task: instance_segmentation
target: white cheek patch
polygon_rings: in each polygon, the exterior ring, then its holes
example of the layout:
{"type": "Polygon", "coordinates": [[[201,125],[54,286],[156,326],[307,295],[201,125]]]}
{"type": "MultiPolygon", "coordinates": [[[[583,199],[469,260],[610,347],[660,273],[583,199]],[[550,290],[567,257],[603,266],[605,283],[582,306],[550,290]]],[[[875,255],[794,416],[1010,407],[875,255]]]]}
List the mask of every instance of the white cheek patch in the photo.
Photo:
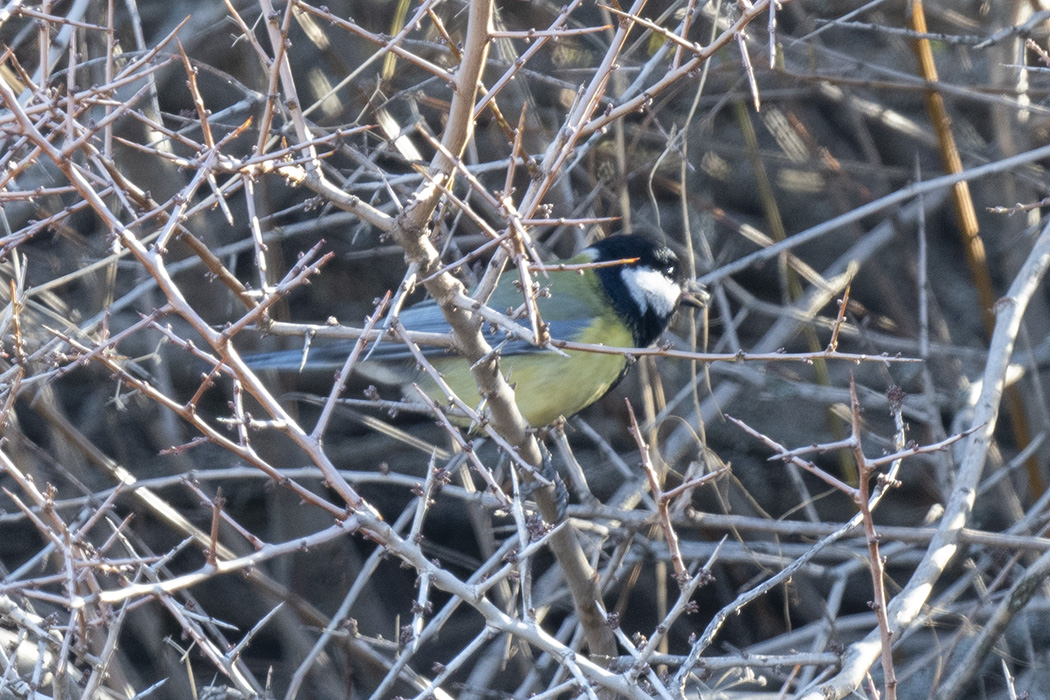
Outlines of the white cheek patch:
{"type": "Polygon", "coordinates": [[[626,268],[621,271],[622,279],[642,314],[651,311],[661,318],[670,316],[677,304],[682,293],[680,286],[656,269],[644,268],[626,268]]]}

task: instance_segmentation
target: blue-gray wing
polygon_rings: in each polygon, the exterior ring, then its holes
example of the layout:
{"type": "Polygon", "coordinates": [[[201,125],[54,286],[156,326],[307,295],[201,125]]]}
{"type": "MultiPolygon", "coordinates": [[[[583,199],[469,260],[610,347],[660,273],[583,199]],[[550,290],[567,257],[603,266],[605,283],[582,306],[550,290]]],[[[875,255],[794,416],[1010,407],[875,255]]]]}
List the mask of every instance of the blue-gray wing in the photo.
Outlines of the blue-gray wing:
{"type": "MultiPolygon", "coordinates": [[[[332,372],[340,369],[353,349],[355,341],[344,340],[325,344],[317,343],[310,347],[304,360],[304,350],[285,350],[252,355],[245,358],[247,363],[255,369],[268,369],[286,371],[332,372]]],[[[416,304],[400,313],[400,319],[404,328],[411,331],[435,334],[446,334],[451,330],[435,301],[429,300],[416,304]]],[[[538,352],[554,352],[540,349],[528,342],[515,337],[501,328],[488,323],[483,325],[483,334],[490,345],[498,348],[503,357],[538,352]]],[[[414,357],[405,343],[397,340],[384,340],[365,350],[369,362],[384,362],[411,361],[414,357]]],[[[585,330],[590,318],[565,318],[549,320],[543,316],[544,322],[548,324],[552,338],[573,339],[585,330]]],[[[443,347],[421,345],[420,349],[426,357],[446,356],[452,351],[443,347]]],[[[528,328],[522,323],[523,330],[528,328]]]]}
{"type": "MultiPolygon", "coordinates": [[[[594,306],[593,297],[586,300],[562,296],[541,297],[537,302],[541,319],[548,327],[551,337],[563,340],[575,340],[585,331],[598,313],[594,306]]],[[[435,301],[427,300],[402,311],[399,318],[406,329],[412,331],[447,334],[450,329],[435,301]]],[[[505,356],[544,351],[504,328],[491,323],[484,323],[482,329],[485,339],[493,347],[499,346],[501,354],[505,356]]],[[[489,307],[500,313],[509,314],[514,304],[521,305],[522,301],[521,293],[502,281],[489,301],[489,307]]],[[[384,357],[412,356],[403,344],[385,343],[384,357]]],[[[531,334],[528,318],[516,320],[524,332],[531,334]]],[[[423,348],[424,354],[431,355],[448,352],[441,348],[423,348]]],[[[564,272],[559,275],[573,274],[564,272]]]]}
{"type": "MultiPolygon", "coordinates": [[[[542,320],[548,324],[551,336],[556,339],[577,340],[602,311],[600,305],[602,297],[596,278],[586,279],[571,271],[553,271],[541,281],[547,292],[536,300],[542,320]]],[[[304,367],[302,350],[279,351],[246,357],[250,366],[259,369],[333,371],[341,368],[354,346],[354,341],[347,340],[311,347],[304,367]]],[[[403,327],[410,331],[447,335],[450,329],[436,302],[429,299],[402,310],[399,317],[403,327]]],[[[503,356],[555,351],[540,349],[487,322],[482,328],[488,344],[498,348],[503,356]]],[[[503,314],[521,305],[524,300],[516,282],[518,276],[512,272],[502,277],[489,301],[489,306],[503,314]]],[[[367,359],[374,362],[412,361],[412,354],[404,343],[396,340],[385,340],[368,349],[367,359]]],[[[443,347],[420,346],[424,355],[430,357],[447,356],[451,351],[443,347]]],[[[527,328],[528,320],[520,320],[522,327],[527,328]]]]}
{"type": "MultiPolygon", "coordinates": [[[[435,301],[427,300],[402,311],[400,316],[401,326],[410,331],[443,334],[449,333],[450,328],[435,301]]],[[[542,350],[502,328],[490,323],[484,323],[482,330],[486,341],[493,347],[498,347],[503,356],[517,355],[542,350]]],[[[541,317],[549,326],[552,337],[562,339],[573,339],[585,329],[589,318],[563,318],[549,321],[545,316],[541,305],[541,317]]],[[[403,342],[383,341],[369,355],[369,360],[386,360],[411,359],[412,355],[403,342]]],[[[431,346],[421,346],[424,355],[430,357],[448,354],[448,349],[431,346]]],[[[523,331],[528,331],[527,321],[523,320],[518,322],[523,331]]],[[[507,310],[494,305],[497,311],[507,310]]]]}

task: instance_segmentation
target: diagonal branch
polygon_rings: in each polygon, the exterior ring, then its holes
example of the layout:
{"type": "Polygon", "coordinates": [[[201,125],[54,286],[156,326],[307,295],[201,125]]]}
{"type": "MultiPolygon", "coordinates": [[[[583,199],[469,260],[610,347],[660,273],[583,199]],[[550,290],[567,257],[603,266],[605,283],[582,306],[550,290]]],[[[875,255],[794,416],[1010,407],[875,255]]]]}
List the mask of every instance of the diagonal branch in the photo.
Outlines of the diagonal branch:
{"type": "MultiPolygon", "coordinates": [[[[1050,264],[1050,223],[1043,230],[1005,297],[996,306],[998,313],[982,384],[981,394],[970,422],[973,433],[968,439],[963,459],[937,533],[905,588],[890,602],[887,611],[890,632],[895,639],[915,620],[945,568],[957,552],[959,536],[971,513],[979,480],[997,422],[1007,370],[1024,313],[1050,264]]],[[[861,684],[882,648],[880,631],[875,630],[850,647],[843,660],[842,669],[835,677],[804,695],[802,700],[822,700],[845,697],[861,684]]]]}

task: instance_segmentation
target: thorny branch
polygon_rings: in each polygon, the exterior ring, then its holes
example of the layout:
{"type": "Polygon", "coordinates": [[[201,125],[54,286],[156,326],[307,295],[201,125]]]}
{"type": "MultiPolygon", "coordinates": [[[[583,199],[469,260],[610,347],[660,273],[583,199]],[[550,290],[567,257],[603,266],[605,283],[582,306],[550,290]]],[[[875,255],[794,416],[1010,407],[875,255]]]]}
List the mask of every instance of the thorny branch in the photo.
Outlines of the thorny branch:
{"type": "MultiPolygon", "coordinates": [[[[1048,543],[1040,529],[1049,496],[1016,489],[1014,468],[1041,455],[1041,445],[993,444],[1002,386],[1027,372],[1032,416],[1040,416],[1045,343],[1014,354],[1022,319],[1050,258],[1047,233],[1010,232],[1028,260],[996,271],[1014,284],[993,309],[957,308],[942,279],[906,254],[914,221],[935,220],[944,190],[990,179],[1012,194],[985,209],[1038,214],[1048,149],[1006,131],[1045,111],[1036,70],[1015,85],[975,91],[945,69],[934,86],[872,60],[844,77],[834,32],[879,37],[892,29],[773,2],[592,5],[397,3],[387,16],[350,16],[346,7],[199,2],[158,33],[131,3],[9,4],[0,9],[0,276],[0,399],[3,407],[0,473],[14,545],[0,557],[5,689],[54,697],[99,697],[103,692],[200,696],[204,677],[228,694],[344,697],[347,688],[376,697],[528,696],[689,697],[700,684],[777,682],[786,696],[844,697],[866,680],[889,697],[915,681],[924,624],[989,623],[973,648],[987,651],[1017,614],[1036,615],[1048,543]],[[599,235],[648,218],[712,294],[710,349],[682,322],[655,348],[616,347],[551,336],[537,305],[551,264],[599,235]],[[486,330],[496,328],[547,353],[581,352],[628,357],[627,414],[615,400],[559,425],[559,456],[584,470],[586,505],[564,508],[543,453],[544,426],[526,426],[486,330]],[[911,180],[912,166],[889,163],[871,128],[906,139],[905,152],[930,147],[913,118],[880,101],[887,87],[918,98],[932,89],[997,110],[998,149],[960,155],[952,174],[911,180]],[[407,401],[355,383],[374,343],[404,343],[420,370],[447,387],[423,348],[454,350],[470,362],[484,403],[407,401]],[[356,341],[314,405],[282,396],[243,357],[291,336],[307,353],[332,338],[356,341]],[[751,206],[738,139],[721,110],[739,102],[765,130],[756,158],[780,169],[774,207],[751,206]],[[420,286],[443,309],[450,331],[403,329],[397,316],[420,286]],[[981,494],[1000,492],[1010,531],[978,531],[966,526],[981,494]],[[172,625],[193,643],[185,654],[141,644],[148,671],[126,649],[172,625]],[[802,475],[780,482],[777,468],[749,457],[735,425],[802,475]],[[961,543],[971,546],[975,571],[931,598],[961,543]],[[804,421],[816,403],[844,419],[850,436],[835,441],[804,421]],[[502,274],[519,281],[521,310],[490,308],[485,301],[502,274]],[[933,491],[945,514],[926,528],[900,515],[933,491]],[[999,318],[990,348],[960,338],[985,310],[999,318]],[[922,288],[921,338],[951,328],[934,342],[911,340],[911,274],[922,288]],[[857,590],[858,561],[868,569],[868,611],[846,616],[857,590]],[[788,302],[775,262],[800,273],[808,288],[788,302]],[[845,451],[859,466],[857,484],[822,460],[845,451]],[[818,387],[805,374],[813,362],[830,362],[836,383],[818,387]],[[852,125],[849,139],[834,139],[816,111],[852,125]],[[809,327],[827,350],[801,352],[793,336],[809,327]],[[384,418],[423,409],[430,421],[390,425],[384,418]],[[989,455],[1006,455],[992,480],[979,484],[989,455]],[[459,431],[447,413],[471,417],[476,433],[459,431]],[[281,663],[260,664],[267,646],[280,647],[281,663]],[[760,227],[796,231],[777,244],[760,227]],[[964,378],[983,376],[965,401],[964,378]],[[780,630],[760,640],[746,629],[780,630]]],[[[1034,34],[1045,20],[1033,15],[1006,27],[934,32],[970,65],[1012,66],[1017,58],[981,53],[1034,34]]],[[[976,667],[971,656],[930,693],[964,694],[976,667]]]]}

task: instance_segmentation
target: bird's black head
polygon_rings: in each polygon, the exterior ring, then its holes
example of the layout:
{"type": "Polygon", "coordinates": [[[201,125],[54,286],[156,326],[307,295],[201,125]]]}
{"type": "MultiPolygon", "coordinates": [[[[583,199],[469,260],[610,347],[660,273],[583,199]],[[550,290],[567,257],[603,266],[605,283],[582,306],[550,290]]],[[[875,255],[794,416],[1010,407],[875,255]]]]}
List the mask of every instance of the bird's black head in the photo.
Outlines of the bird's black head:
{"type": "Polygon", "coordinates": [[[666,328],[683,298],[683,279],[677,256],[669,249],[638,235],[621,235],[607,238],[592,245],[590,249],[595,255],[595,262],[630,261],[623,264],[596,268],[596,272],[611,303],[620,317],[632,331],[636,347],[646,347],[652,344],[666,328]]]}

